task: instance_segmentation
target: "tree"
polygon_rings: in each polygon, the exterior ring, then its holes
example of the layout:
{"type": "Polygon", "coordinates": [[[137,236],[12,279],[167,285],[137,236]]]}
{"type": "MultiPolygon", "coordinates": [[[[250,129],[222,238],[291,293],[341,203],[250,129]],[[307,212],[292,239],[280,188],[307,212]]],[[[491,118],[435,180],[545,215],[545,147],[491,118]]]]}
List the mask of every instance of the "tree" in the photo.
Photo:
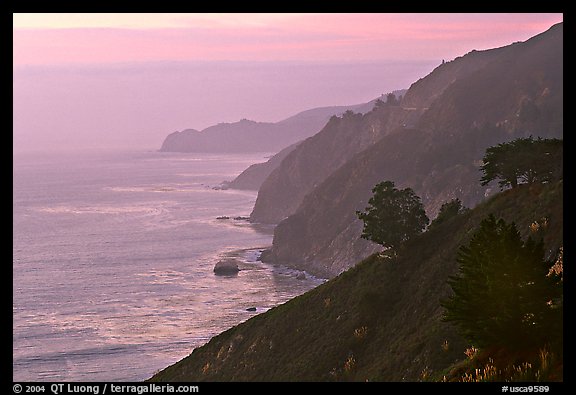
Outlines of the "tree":
{"type": "Polygon", "coordinates": [[[386,104],[390,106],[395,106],[399,105],[399,102],[394,93],[388,93],[386,96],[386,104]]]}
{"type": "Polygon", "coordinates": [[[357,215],[364,223],[362,238],[373,241],[391,249],[396,249],[401,243],[418,234],[425,228],[429,221],[419,197],[409,188],[401,190],[396,189],[392,181],[386,181],[378,184],[372,189],[373,195],[370,199],[364,212],[356,211],[357,215]]]}
{"type": "Polygon", "coordinates": [[[481,169],[484,174],[481,180],[481,185],[485,185],[494,180],[499,179],[499,185],[502,189],[507,186],[514,188],[518,186],[519,182],[523,183],[546,182],[562,178],[563,154],[563,141],[558,139],[535,139],[530,138],[521,138],[489,148],[486,151],[481,169]]]}
{"type": "Polygon", "coordinates": [[[479,229],[472,237],[468,245],[460,247],[457,258],[459,265],[459,275],[450,277],[448,282],[453,291],[453,296],[441,304],[446,310],[443,320],[455,323],[464,337],[474,345],[481,348],[494,346],[509,349],[522,349],[542,346],[557,337],[556,331],[561,327],[561,308],[557,302],[562,294],[561,282],[554,276],[548,276],[552,262],[545,261],[543,242],[535,242],[530,238],[524,243],[514,223],[509,224],[491,215],[482,221],[479,229]]]}
{"type": "Polygon", "coordinates": [[[377,109],[385,106],[385,102],[379,98],[375,101],[373,109],[377,109]]]}
{"type": "Polygon", "coordinates": [[[456,216],[468,210],[467,208],[463,207],[462,203],[459,198],[455,198],[443,204],[442,205],[438,214],[436,218],[431,223],[429,228],[435,227],[445,222],[451,218],[456,216]]]}

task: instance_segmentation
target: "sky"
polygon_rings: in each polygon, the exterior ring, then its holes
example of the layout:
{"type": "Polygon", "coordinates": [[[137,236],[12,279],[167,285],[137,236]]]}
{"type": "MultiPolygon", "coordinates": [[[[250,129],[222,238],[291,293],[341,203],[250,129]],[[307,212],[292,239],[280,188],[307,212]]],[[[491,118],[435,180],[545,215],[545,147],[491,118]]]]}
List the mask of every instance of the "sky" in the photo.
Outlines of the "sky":
{"type": "Polygon", "coordinates": [[[443,60],[447,61],[471,51],[503,46],[516,41],[524,41],[563,20],[563,14],[263,14],[45,14],[13,14],[14,150],[97,148],[137,148],[158,149],[166,135],[174,131],[192,128],[199,130],[220,122],[234,122],[243,118],[274,122],[313,107],[363,103],[393,90],[405,88],[434,69],[443,60]]]}

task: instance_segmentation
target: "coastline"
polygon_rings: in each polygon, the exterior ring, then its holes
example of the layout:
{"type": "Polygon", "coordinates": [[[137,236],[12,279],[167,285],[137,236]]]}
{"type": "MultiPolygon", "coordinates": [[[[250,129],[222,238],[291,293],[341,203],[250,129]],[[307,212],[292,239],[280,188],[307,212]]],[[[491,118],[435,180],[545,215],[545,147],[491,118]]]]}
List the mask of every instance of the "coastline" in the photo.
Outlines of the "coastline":
{"type": "MultiPolygon", "coordinates": [[[[247,276],[253,271],[258,271],[262,270],[271,271],[273,276],[278,280],[278,294],[282,295],[282,281],[289,281],[293,283],[300,284],[304,288],[301,292],[287,296],[272,304],[244,303],[243,308],[237,312],[246,317],[233,325],[224,328],[201,344],[194,347],[184,358],[187,358],[195,350],[204,346],[209,343],[212,339],[249,320],[261,314],[265,313],[272,308],[284,304],[297,297],[311,290],[328,281],[328,279],[315,276],[311,273],[284,265],[260,261],[261,253],[272,246],[260,246],[258,247],[242,248],[221,252],[218,259],[233,259],[237,260],[240,271],[237,275],[221,276],[227,280],[240,280],[243,276],[247,276]]],[[[143,381],[148,381],[161,372],[179,362],[178,360],[172,364],[168,365],[156,370],[152,375],[143,381]]],[[[295,289],[292,285],[291,290],[295,289]]]]}
{"type": "Polygon", "coordinates": [[[262,247],[271,244],[272,227],[239,220],[215,221],[217,215],[245,215],[253,206],[256,192],[214,191],[204,186],[241,170],[253,156],[162,155],[132,151],[125,153],[92,153],[72,152],[68,155],[30,155],[18,161],[15,167],[13,191],[13,280],[19,287],[14,294],[13,379],[21,381],[62,380],[67,381],[140,381],[181,358],[223,331],[287,299],[289,294],[301,294],[302,282],[288,275],[282,275],[277,268],[255,261],[262,247]],[[235,278],[216,277],[212,271],[216,262],[224,256],[237,256],[244,270],[235,278]],[[44,276],[55,278],[55,283],[38,282],[44,276]],[[246,311],[250,307],[258,307],[256,312],[246,311]]]}

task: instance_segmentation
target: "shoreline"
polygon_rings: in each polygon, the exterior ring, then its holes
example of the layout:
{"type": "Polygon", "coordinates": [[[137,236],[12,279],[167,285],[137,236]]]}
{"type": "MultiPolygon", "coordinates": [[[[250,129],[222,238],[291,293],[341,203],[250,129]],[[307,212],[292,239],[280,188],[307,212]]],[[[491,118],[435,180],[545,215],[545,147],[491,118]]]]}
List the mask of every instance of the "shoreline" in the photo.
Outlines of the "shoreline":
{"type": "MultiPolygon", "coordinates": [[[[245,309],[244,313],[249,313],[252,315],[233,325],[224,328],[201,344],[195,347],[183,358],[187,358],[190,355],[197,349],[203,347],[215,338],[235,327],[268,311],[273,308],[284,304],[303,294],[312,290],[328,281],[330,279],[318,277],[306,271],[294,268],[281,264],[260,261],[259,258],[263,251],[272,246],[258,246],[260,247],[241,248],[229,251],[225,251],[218,254],[219,259],[233,259],[238,260],[240,271],[239,273],[262,269],[271,271],[273,275],[293,281],[296,280],[315,284],[303,292],[292,296],[282,302],[269,306],[250,305],[249,308],[254,308],[254,310],[245,309]],[[305,273],[303,277],[299,277],[301,273],[305,273]],[[261,267],[255,267],[257,265],[261,267]]],[[[145,379],[144,382],[149,382],[154,376],[167,369],[180,361],[177,361],[172,364],[168,365],[156,370],[153,375],[145,379]]]]}
{"type": "Polygon", "coordinates": [[[242,248],[222,253],[219,255],[221,259],[235,259],[244,264],[251,264],[258,263],[269,267],[276,270],[278,274],[283,274],[285,275],[292,272],[296,274],[300,273],[304,273],[307,278],[324,282],[328,281],[329,277],[323,277],[306,270],[284,264],[261,260],[262,253],[272,247],[270,244],[269,246],[265,246],[246,248],[242,248]],[[254,259],[249,259],[248,253],[255,253],[254,259]]]}

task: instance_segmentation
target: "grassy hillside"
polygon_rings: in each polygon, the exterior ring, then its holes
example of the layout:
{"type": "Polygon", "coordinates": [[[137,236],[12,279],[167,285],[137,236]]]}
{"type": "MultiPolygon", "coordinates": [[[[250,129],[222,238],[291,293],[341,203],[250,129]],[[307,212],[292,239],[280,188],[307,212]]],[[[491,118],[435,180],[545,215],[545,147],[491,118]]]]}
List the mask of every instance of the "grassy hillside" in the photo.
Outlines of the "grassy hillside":
{"type": "Polygon", "coordinates": [[[534,221],[548,217],[548,227],[543,236],[548,254],[554,254],[563,243],[563,184],[561,180],[555,184],[523,186],[499,194],[468,212],[452,219],[410,241],[396,259],[384,259],[374,255],[337,277],[313,290],[231,329],[219,335],[184,359],[153,376],[152,381],[412,381],[440,374],[465,358],[466,343],[450,325],[441,321],[443,311],[439,301],[449,296],[451,291],[445,280],[458,271],[455,258],[458,247],[467,242],[483,218],[492,213],[509,221],[515,221],[524,238],[530,233],[529,225],[534,221]]]}

